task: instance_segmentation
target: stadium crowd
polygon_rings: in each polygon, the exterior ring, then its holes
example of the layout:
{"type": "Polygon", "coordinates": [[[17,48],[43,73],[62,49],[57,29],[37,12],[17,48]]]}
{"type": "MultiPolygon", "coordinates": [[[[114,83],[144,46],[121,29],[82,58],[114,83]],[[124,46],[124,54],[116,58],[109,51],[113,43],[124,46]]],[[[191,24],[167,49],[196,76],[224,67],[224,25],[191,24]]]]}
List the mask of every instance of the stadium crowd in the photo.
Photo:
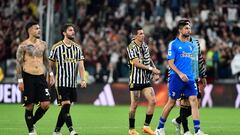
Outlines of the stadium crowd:
{"type": "MultiPolygon", "coordinates": [[[[128,45],[131,39],[130,31],[136,24],[144,28],[146,40],[151,51],[151,55],[153,60],[161,71],[163,80],[166,78],[167,66],[166,60],[167,48],[169,41],[173,39],[177,33],[176,28],[176,22],[182,18],[189,18],[192,22],[192,35],[200,40],[201,50],[205,57],[208,71],[207,73],[208,77],[214,79],[229,78],[233,77],[230,64],[235,55],[240,54],[240,1],[236,0],[55,0],[54,15],[54,23],[55,29],[60,29],[58,25],[67,22],[73,22],[79,29],[77,36],[77,40],[82,46],[85,58],[85,65],[88,72],[89,76],[93,82],[109,82],[118,81],[119,78],[128,78],[128,69],[126,55],[126,45],[128,45]]],[[[29,20],[39,20],[39,11],[44,9],[45,13],[47,8],[43,9],[39,7],[39,0],[0,0],[0,73],[6,76],[7,66],[7,61],[15,58],[17,48],[24,36],[24,24],[29,20]]],[[[54,42],[61,38],[57,33],[54,37],[54,42]]],[[[47,0],[43,0],[43,4],[47,7],[47,0]]],[[[42,31],[45,34],[44,28],[42,31]]]]}

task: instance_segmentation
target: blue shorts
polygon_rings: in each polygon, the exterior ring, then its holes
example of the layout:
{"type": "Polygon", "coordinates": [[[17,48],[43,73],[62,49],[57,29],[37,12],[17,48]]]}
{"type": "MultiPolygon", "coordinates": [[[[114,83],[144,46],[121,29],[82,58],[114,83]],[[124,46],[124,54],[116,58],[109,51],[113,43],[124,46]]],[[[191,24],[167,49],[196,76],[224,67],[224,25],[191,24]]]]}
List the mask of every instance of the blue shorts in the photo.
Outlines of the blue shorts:
{"type": "Polygon", "coordinates": [[[192,96],[197,96],[198,93],[197,88],[196,82],[194,80],[190,80],[187,82],[183,82],[178,75],[174,74],[171,74],[169,78],[169,83],[168,85],[169,93],[168,93],[171,98],[175,100],[180,98],[181,96],[181,94],[183,94],[187,97],[192,96]]]}

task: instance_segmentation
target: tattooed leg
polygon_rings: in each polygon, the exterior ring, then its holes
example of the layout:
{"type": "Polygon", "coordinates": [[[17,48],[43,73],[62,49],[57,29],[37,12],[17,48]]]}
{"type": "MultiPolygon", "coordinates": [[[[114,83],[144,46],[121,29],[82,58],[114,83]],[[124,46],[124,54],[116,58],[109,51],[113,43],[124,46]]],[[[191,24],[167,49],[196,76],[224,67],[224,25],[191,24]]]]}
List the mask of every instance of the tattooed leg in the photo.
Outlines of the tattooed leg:
{"type": "Polygon", "coordinates": [[[148,105],[146,115],[144,126],[149,126],[153,116],[155,106],[156,102],[155,95],[154,91],[152,87],[149,87],[142,90],[143,94],[147,100],[148,101],[148,105]]]}
{"type": "Polygon", "coordinates": [[[129,118],[135,118],[135,114],[138,104],[140,96],[140,91],[130,91],[131,105],[130,104],[129,118]]]}
{"type": "Polygon", "coordinates": [[[138,103],[140,96],[140,91],[130,91],[131,105],[130,104],[129,115],[129,129],[134,129],[135,127],[135,114],[138,104],[138,103]]]}

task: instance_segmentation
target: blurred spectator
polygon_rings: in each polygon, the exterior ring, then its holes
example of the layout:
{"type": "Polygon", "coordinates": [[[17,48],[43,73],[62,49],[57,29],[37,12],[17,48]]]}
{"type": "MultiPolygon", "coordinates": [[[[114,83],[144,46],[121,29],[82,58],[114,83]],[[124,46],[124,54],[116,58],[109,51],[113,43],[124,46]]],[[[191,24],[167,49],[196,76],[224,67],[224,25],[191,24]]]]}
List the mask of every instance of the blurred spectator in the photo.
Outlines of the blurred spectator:
{"type": "MultiPolygon", "coordinates": [[[[146,39],[149,39],[149,46],[154,63],[161,69],[163,79],[166,80],[167,69],[166,54],[169,41],[173,39],[177,33],[176,24],[179,19],[184,18],[188,18],[193,21],[192,31],[194,36],[199,39],[202,51],[206,60],[208,72],[208,77],[216,79],[228,78],[232,77],[230,67],[231,61],[236,55],[235,49],[240,45],[240,2],[235,0],[217,0],[219,1],[210,0],[118,0],[55,0],[54,15],[54,31],[60,31],[58,23],[73,22],[80,28],[76,40],[83,46],[83,50],[85,57],[85,64],[88,75],[91,80],[98,82],[113,82],[118,80],[123,77],[128,77],[128,71],[125,46],[129,43],[131,39],[130,32],[132,28],[138,25],[143,27],[146,32],[146,39]]],[[[39,11],[46,13],[46,8],[39,9],[39,0],[15,0],[11,1],[3,0],[0,3],[0,65],[6,73],[6,60],[14,58],[18,44],[22,41],[24,34],[24,23],[32,19],[39,20],[39,11]]],[[[46,34],[45,29],[46,15],[43,19],[43,27],[42,29],[43,35],[46,34]]],[[[53,35],[55,42],[61,38],[57,35],[53,35]]],[[[47,7],[47,1],[43,1],[43,7],[47,7]]]]}

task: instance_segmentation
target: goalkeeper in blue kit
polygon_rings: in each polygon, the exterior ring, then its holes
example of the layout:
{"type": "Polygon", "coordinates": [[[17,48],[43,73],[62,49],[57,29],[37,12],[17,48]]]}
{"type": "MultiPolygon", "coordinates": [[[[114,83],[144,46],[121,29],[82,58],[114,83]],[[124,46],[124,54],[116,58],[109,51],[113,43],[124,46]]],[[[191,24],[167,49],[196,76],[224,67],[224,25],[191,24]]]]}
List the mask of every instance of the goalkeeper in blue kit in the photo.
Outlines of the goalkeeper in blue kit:
{"type": "MultiPolygon", "coordinates": [[[[193,52],[192,65],[192,69],[195,81],[197,85],[198,93],[197,97],[200,105],[200,103],[201,97],[201,93],[198,86],[199,86],[199,81],[201,81],[204,89],[207,84],[206,77],[206,67],[205,62],[201,53],[200,49],[200,45],[199,41],[195,38],[191,37],[189,37],[189,41],[193,44],[193,52]]],[[[183,131],[184,135],[192,135],[188,127],[188,122],[187,118],[192,114],[191,111],[191,107],[187,97],[183,94],[181,95],[180,106],[180,116],[176,118],[173,119],[172,122],[176,127],[176,131],[180,134],[182,133],[181,130],[181,123],[183,127],[183,131]]],[[[188,19],[184,20],[191,25],[191,24],[190,20],[186,20],[188,19]]],[[[199,104],[199,108],[200,106],[199,104]]]]}
{"type": "Polygon", "coordinates": [[[200,128],[200,123],[197,96],[198,92],[192,67],[194,46],[193,43],[189,42],[190,32],[191,34],[191,28],[190,23],[189,23],[184,20],[180,20],[178,23],[178,30],[179,34],[177,38],[171,42],[169,43],[168,50],[168,63],[170,68],[169,75],[168,90],[169,88],[169,98],[167,103],[164,107],[156,132],[157,135],[165,135],[164,126],[168,116],[173,107],[174,107],[176,100],[180,98],[183,93],[188,99],[190,103],[193,120],[195,135],[207,135],[201,131],[200,128]]]}

